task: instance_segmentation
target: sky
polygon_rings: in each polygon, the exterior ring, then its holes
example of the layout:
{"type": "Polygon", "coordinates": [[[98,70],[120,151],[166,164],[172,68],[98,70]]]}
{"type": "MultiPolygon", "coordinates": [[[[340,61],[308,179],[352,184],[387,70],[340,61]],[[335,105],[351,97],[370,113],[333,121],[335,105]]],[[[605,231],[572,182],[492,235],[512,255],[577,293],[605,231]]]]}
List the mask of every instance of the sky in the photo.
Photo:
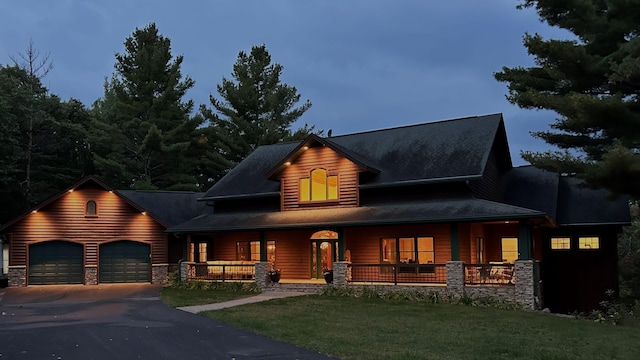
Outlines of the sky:
{"type": "Polygon", "coordinates": [[[0,64],[9,65],[25,51],[31,40],[42,57],[48,55],[54,67],[42,83],[64,100],[76,98],[88,107],[103,94],[103,81],[114,73],[115,53],[125,53],[123,42],[136,30],[154,22],[162,35],[170,39],[172,54],[184,56],[181,72],[194,79],[196,83],[185,98],[210,107],[209,98],[224,77],[229,78],[239,51],[249,52],[252,46],[265,44],[274,61],[284,66],[281,81],[297,88],[302,100],[309,99],[313,105],[293,127],[298,127],[306,123],[337,135],[471,116],[503,113],[514,166],[527,164],[520,156],[522,150],[542,151],[550,149],[547,144],[530,136],[531,131],[547,130],[557,116],[552,112],[520,109],[506,100],[507,84],[497,82],[492,75],[503,67],[532,66],[534,61],[522,44],[523,34],[536,32],[546,38],[566,38],[570,35],[539,21],[533,9],[516,10],[521,0],[454,0],[440,1],[418,0],[142,0],[0,0],[0,64]]]}

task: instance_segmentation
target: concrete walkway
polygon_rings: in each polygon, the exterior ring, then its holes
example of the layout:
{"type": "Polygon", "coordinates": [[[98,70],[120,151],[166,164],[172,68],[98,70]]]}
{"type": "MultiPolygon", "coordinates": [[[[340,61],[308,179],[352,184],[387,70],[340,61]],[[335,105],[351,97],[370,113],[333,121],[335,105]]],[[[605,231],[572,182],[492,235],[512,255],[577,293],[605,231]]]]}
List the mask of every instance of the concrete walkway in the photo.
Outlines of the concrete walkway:
{"type": "Polygon", "coordinates": [[[235,306],[259,302],[266,301],[274,299],[305,295],[309,295],[311,293],[297,292],[283,292],[267,291],[255,296],[243,298],[219,303],[179,307],[176,309],[196,314],[203,311],[216,310],[222,309],[235,306]]]}

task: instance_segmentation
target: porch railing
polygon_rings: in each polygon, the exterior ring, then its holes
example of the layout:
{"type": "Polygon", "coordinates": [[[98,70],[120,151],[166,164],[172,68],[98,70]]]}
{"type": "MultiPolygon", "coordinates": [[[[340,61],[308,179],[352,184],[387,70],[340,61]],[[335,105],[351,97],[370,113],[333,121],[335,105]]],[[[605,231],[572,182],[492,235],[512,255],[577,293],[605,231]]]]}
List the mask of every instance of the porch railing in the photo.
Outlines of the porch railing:
{"type": "Polygon", "coordinates": [[[188,264],[188,275],[189,279],[226,281],[231,280],[251,280],[255,278],[255,265],[239,264],[222,264],[212,265],[205,263],[196,263],[194,264],[188,264]]]}
{"type": "Polygon", "coordinates": [[[465,284],[471,285],[480,284],[500,284],[507,285],[516,283],[515,282],[514,264],[502,264],[504,263],[494,264],[465,264],[465,284]]]}
{"type": "Polygon", "coordinates": [[[350,264],[351,272],[351,282],[370,282],[391,283],[395,284],[404,283],[425,283],[446,284],[447,280],[447,275],[446,264],[350,264]]]}

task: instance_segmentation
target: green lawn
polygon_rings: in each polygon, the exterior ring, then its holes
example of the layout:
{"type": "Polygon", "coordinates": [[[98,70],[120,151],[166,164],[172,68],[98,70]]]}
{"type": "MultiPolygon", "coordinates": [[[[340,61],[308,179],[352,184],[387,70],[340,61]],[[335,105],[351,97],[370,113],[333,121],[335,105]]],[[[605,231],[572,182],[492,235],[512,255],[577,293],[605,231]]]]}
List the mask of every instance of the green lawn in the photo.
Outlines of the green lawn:
{"type": "Polygon", "coordinates": [[[256,293],[250,292],[245,292],[230,290],[213,290],[195,289],[191,290],[176,288],[166,287],[161,290],[161,298],[168,306],[177,307],[215,303],[217,303],[257,295],[256,293]]]}
{"type": "Polygon", "coordinates": [[[201,314],[251,331],[345,359],[635,359],[640,359],[640,329],[596,323],[590,321],[539,313],[457,305],[437,304],[330,296],[311,295],[300,297],[282,299],[207,312],[201,314]]]}

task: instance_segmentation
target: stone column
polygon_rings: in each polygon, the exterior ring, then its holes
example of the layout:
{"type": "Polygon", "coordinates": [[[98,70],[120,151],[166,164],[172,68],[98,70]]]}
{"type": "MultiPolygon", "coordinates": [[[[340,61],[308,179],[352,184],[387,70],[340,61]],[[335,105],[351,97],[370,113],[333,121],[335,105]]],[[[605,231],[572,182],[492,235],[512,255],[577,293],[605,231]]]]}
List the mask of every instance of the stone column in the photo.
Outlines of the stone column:
{"type": "Polygon", "coordinates": [[[534,260],[516,260],[514,265],[515,287],[515,301],[524,305],[530,309],[536,309],[535,294],[535,281],[534,264],[534,260]]]}
{"type": "Polygon", "coordinates": [[[8,271],[8,282],[10,287],[24,287],[27,285],[26,272],[26,266],[9,266],[8,271]]]}
{"type": "Polygon", "coordinates": [[[184,282],[185,281],[189,280],[190,276],[189,271],[193,269],[193,265],[195,265],[195,262],[192,262],[184,261],[180,263],[180,280],[184,282]]]}
{"type": "Polygon", "coordinates": [[[151,284],[161,284],[163,285],[166,284],[168,276],[168,269],[169,265],[167,264],[152,264],[151,284]]]}
{"type": "Polygon", "coordinates": [[[340,286],[346,286],[351,279],[351,273],[350,275],[351,269],[349,265],[352,263],[345,261],[336,261],[333,265],[333,284],[340,286]]]}
{"type": "Polygon", "coordinates": [[[460,261],[450,261],[446,263],[447,277],[447,290],[451,293],[457,295],[462,295],[464,291],[464,262],[460,261]]]}
{"type": "Polygon", "coordinates": [[[271,268],[271,263],[267,261],[262,262],[255,262],[255,277],[256,285],[261,289],[265,289],[271,282],[268,275],[268,272],[271,268]]]}
{"type": "Polygon", "coordinates": [[[84,284],[87,285],[97,285],[98,283],[98,274],[97,269],[98,271],[97,265],[85,265],[84,274],[84,284]]]}

